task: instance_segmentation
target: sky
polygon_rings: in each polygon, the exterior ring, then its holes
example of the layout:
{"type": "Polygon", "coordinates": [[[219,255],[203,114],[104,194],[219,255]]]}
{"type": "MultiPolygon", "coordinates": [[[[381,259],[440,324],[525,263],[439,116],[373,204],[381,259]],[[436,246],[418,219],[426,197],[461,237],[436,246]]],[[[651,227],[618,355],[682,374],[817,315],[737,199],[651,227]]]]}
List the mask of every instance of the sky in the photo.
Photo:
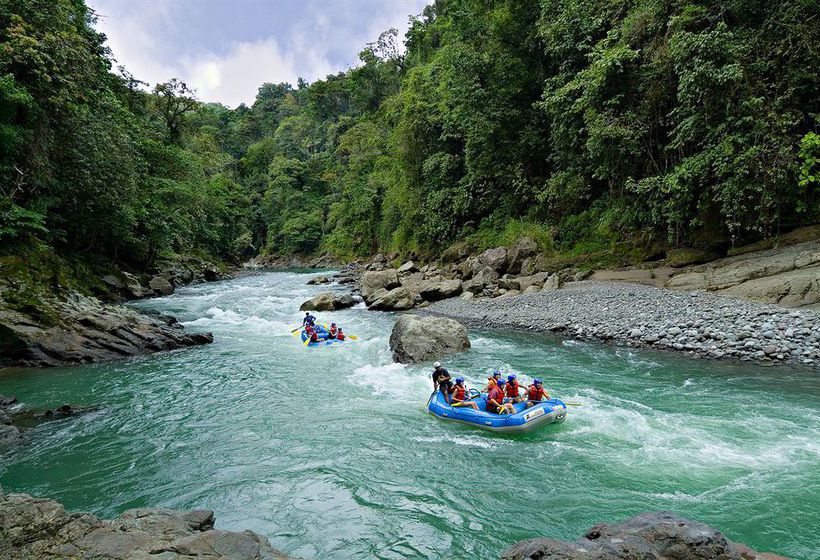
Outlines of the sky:
{"type": "Polygon", "coordinates": [[[409,17],[420,13],[428,0],[87,0],[98,16],[97,29],[106,35],[117,65],[122,65],[137,78],[152,85],[177,77],[195,89],[200,100],[221,103],[233,108],[242,103],[251,104],[261,83],[295,82],[301,76],[310,82],[357,65],[359,53],[366,44],[376,40],[381,32],[395,26],[402,38],[408,27],[409,17]]]}

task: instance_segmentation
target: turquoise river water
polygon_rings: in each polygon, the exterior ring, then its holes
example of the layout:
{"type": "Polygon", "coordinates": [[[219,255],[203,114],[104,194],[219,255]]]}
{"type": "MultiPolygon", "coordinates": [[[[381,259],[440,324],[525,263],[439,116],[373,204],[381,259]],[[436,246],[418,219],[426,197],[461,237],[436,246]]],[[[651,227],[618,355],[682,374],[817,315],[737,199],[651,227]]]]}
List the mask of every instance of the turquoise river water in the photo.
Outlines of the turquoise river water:
{"type": "Polygon", "coordinates": [[[33,371],[10,370],[0,373],[0,394],[15,394],[27,407],[52,407],[65,403],[101,406],[94,413],[44,424],[27,432],[23,444],[0,454],[0,480],[6,492],[19,491],[61,500],[68,508],[110,517],[132,507],[211,508],[221,529],[255,529],[283,551],[308,558],[497,558],[502,548],[518,540],[543,535],[574,540],[597,521],[617,521],[644,510],[667,509],[712,524],[733,539],[799,559],[820,559],[820,376],[812,370],[720,363],[536,335],[472,330],[472,349],[445,362],[477,386],[491,367],[543,377],[551,394],[585,406],[571,408],[566,422],[526,436],[502,436],[434,419],[423,410],[431,388],[429,365],[407,366],[392,363],[387,342],[395,316],[356,308],[318,316],[339,322],[360,340],[324,348],[306,348],[288,332],[300,323],[299,303],[325,288],[305,286],[308,273],[278,272],[182,289],[172,296],[141,302],[140,306],[174,314],[191,329],[213,331],[215,344],[114,363],[33,371]]]}

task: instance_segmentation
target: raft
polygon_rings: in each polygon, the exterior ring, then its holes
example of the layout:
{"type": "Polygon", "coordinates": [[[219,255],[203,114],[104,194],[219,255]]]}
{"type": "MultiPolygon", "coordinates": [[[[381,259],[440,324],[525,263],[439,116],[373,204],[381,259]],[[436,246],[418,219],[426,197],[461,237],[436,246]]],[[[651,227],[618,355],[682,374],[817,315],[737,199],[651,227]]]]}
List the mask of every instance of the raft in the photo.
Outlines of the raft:
{"type": "Polygon", "coordinates": [[[427,404],[428,412],[443,420],[458,422],[475,426],[487,430],[504,433],[525,433],[548,424],[562,422],[566,419],[567,409],[566,404],[557,399],[539,402],[527,410],[525,402],[514,404],[517,413],[500,415],[486,411],[486,399],[487,395],[471,389],[472,402],[478,404],[479,410],[475,410],[470,407],[453,407],[447,404],[442,393],[438,391],[432,393],[427,404]]]}
{"type": "MultiPolygon", "coordinates": [[[[313,347],[329,345],[336,343],[342,343],[346,341],[335,339],[330,339],[330,334],[323,326],[317,325],[315,326],[318,336],[320,340],[317,342],[311,342],[306,345],[309,347],[313,347]]],[[[307,338],[308,336],[305,330],[302,330],[301,335],[301,339],[303,343],[307,338]]]]}

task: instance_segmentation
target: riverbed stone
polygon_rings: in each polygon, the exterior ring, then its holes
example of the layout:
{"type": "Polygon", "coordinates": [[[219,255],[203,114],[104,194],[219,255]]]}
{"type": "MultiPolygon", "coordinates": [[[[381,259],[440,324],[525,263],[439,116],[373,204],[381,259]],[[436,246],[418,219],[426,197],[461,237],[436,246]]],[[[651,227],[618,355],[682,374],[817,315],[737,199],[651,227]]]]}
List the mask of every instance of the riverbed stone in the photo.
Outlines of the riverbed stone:
{"type": "Polygon", "coordinates": [[[638,560],[786,560],[776,555],[757,552],[745,546],[741,547],[730,541],[719,531],[703,523],[687,519],[670,512],[646,512],[616,524],[599,523],[590,528],[584,536],[573,542],[569,542],[548,538],[537,538],[521,541],[505,549],[500,556],[502,560],[552,559],[559,560],[616,560],[628,558],[638,560]]]}
{"type": "Polygon", "coordinates": [[[206,510],[180,511],[165,509],[138,509],[125,511],[119,518],[104,521],[88,513],[69,513],[56,501],[34,497],[24,494],[0,495],[0,558],[47,559],[92,558],[96,560],[148,560],[188,560],[195,558],[206,560],[287,560],[288,556],[271,547],[266,538],[251,531],[235,532],[215,530],[213,512],[206,510]]]}
{"type": "Polygon", "coordinates": [[[439,317],[411,315],[402,315],[397,320],[390,335],[390,347],[394,361],[404,363],[414,363],[442,358],[447,355],[471,348],[466,327],[453,319],[439,317]]]}
{"type": "Polygon", "coordinates": [[[416,299],[414,293],[408,288],[404,286],[400,286],[391,290],[380,293],[379,297],[371,302],[369,306],[370,310],[396,311],[412,309],[416,304],[416,299]]]}
{"type": "Polygon", "coordinates": [[[378,291],[383,289],[389,291],[400,286],[397,270],[393,269],[387,269],[379,271],[368,271],[362,276],[361,285],[361,292],[364,299],[369,304],[375,300],[375,295],[378,291]]]}
{"type": "Polygon", "coordinates": [[[310,279],[307,283],[307,285],[320,285],[327,284],[331,282],[331,280],[325,276],[318,276],[310,279]]]}
{"type": "Polygon", "coordinates": [[[478,261],[479,261],[481,265],[488,267],[499,273],[505,271],[507,264],[507,249],[504,247],[495,247],[497,248],[488,249],[479,255],[478,261]]]}
{"type": "Polygon", "coordinates": [[[165,278],[161,276],[154,276],[149,282],[149,288],[157,295],[170,295],[174,293],[174,288],[172,284],[165,278]]]}
{"type": "Polygon", "coordinates": [[[517,241],[507,252],[507,271],[514,274],[520,274],[523,262],[537,253],[538,246],[535,240],[529,237],[524,237],[517,241]]]}
{"type": "Polygon", "coordinates": [[[400,266],[397,270],[398,275],[405,274],[409,274],[419,272],[419,269],[414,261],[411,260],[406,262],[400,266]]]}
{"type": "Polygon", "coordinates": [[[301,304],[300,311],[332,311],[352,307],[357,302],[351,295],[347,294],[339,296],[331,292],[322,292],[313,297],[301,304]]]}
{"type": "Polygon", "coordinates": [[[452,280],[433,279],[421,281],[418,285],[417,290],[423,299],[427,301],[436,301],[459,295],[462,290],[462,284],[461,280],[455,279],[452,280]]]}

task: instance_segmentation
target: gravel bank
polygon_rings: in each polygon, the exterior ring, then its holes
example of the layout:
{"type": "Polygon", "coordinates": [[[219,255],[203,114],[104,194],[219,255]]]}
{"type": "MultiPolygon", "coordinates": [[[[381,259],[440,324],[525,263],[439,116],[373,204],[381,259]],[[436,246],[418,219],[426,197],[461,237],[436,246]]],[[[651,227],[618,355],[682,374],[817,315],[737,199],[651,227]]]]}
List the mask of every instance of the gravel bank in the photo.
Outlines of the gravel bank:
{"type": "Polygon", "coordinates": [[[584,281],[571,283],[556,291],[546,291],[513,297],[471,300],[455,298],[439,302],[428,308],[428,312],[463,320],[469,323],[494,328],[509,328],[541,331],[564,332],[575,338],[611,341],[633,347],[647,347],[678,351],[694,356],[771,363],[794,363],[820,368],[820,315],[811,311],[795,310],[700,292],[682,292],[634,284],[584,281]]]}

